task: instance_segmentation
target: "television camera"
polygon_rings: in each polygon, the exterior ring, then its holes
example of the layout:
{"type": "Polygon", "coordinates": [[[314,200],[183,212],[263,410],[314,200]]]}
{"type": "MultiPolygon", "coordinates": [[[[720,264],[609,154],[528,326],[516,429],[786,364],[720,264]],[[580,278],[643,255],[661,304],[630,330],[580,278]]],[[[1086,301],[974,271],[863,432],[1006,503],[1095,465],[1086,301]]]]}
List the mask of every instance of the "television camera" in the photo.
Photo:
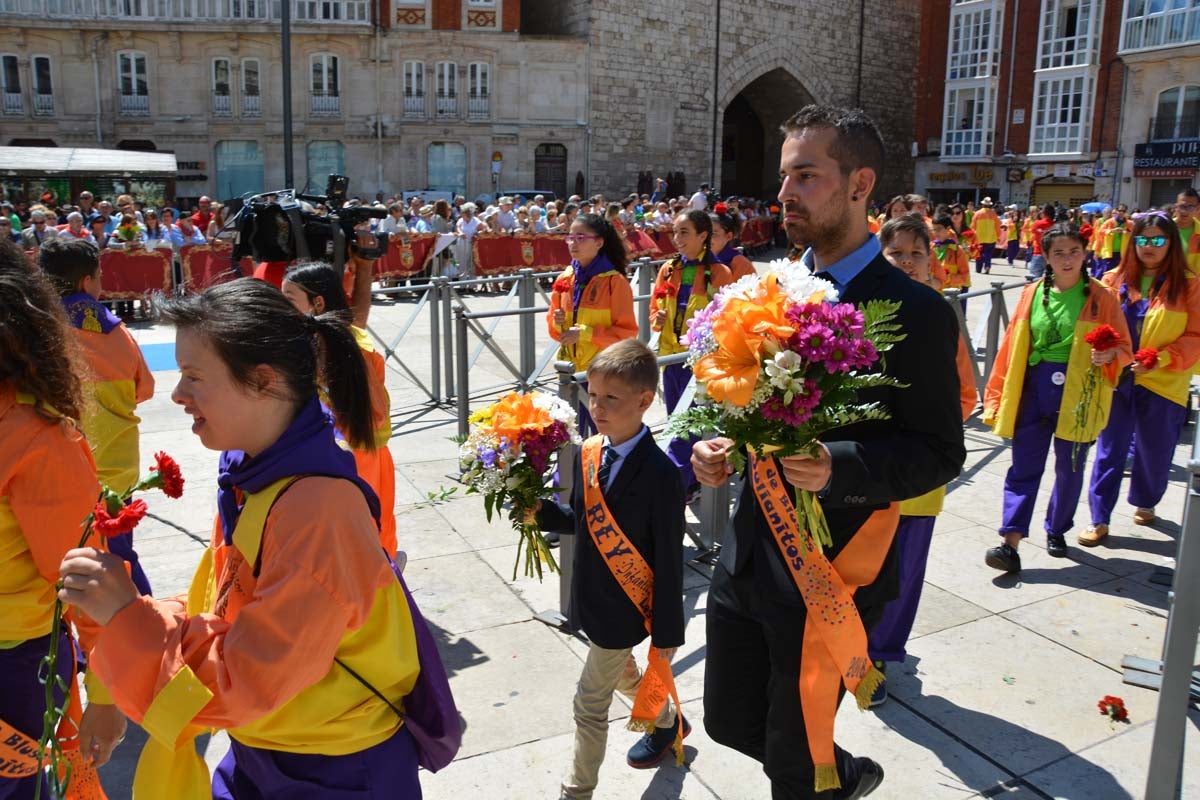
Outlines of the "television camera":
{"type": "Polygon", "coordinates": [[[339,274],[343,274],[349,248],[362,259],[375,260],[386,252],[387,236],[355,230],[367,220],[386,218],[385,210],[368,207],[345,207],[348,177],[330,174],[324,196],[305,195],[289,189],[261,193],[230,202],[236,211],[229,224],[235,231],[233,261],[249,255],[256,261],[292,262],[309,259],[328,261],[339,274]],[[304,202],[329,209],[323,214],[305,207],[304,202]]]}

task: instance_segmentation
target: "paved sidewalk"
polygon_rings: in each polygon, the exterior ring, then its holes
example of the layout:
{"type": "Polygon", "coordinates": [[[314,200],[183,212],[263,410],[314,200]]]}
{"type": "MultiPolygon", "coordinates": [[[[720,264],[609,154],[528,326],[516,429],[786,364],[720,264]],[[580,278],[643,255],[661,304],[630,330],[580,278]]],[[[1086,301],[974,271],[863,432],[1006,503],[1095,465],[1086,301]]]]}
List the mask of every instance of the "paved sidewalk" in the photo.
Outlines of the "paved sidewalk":
{"type": "MultiPolygon", "coordinates": [[[[1158,694],[1121,683],[1122,655],[1158,656],[1165,628],[1166,591],[1147,580],[1153,568],[1172,558],[1182,513],[1184,470],[1177,466],[1156,527],[1134,527],[1128,506],[1119,507],[1110,537],[1094,551],[1072,546],[1067,560],[1047,557],[1043,535],[1034,535],[1022,549],[1025,569],[1018,579],[1000,576],[983,564],[983,551],[995,542],[1008,449],[974,418],[967,426],[968,464],[950,490],[936,529],[921,608],[905,665],[888,671],[892,699],[878,710],[860,713],[849,702],[837,718],[839,744],[880,761],[887,779],[873,797],[926,799],[987,797],[1110,800],[1143,795],[1158,694]],[[1113,727],[1098,713],[1095,703],[1108,693],[1124,697],[1132,723],[1113,727]]],[[[410,554],[406,576],[441,645],[466,728],[463,750],[454,765],[422,780],[428,800],[478,796],[494,800],[555,798],[572,744],[571,702],[586,645],[533,619],[533,614],[558,606],[558,581],[512,580],[515,537],[503,522],[486,523],[480,498],[440,495],[457,480],[454,409],[425,405],[426,396],[398,371],[388,373],[396,428],[390,446],[397,465],[397,504],[400,546],[410,554]]],[[[708,740],[702,722],[708,568],[691,563],[685,574],[687,642],[674,661],[681,698],[694,729],[686,743],[687,765],[638,772],[625,766],[624,755],[636,736],[623,730],[630,708],[620,697],[613,702],[608,754],[596,798],[760,800],[771,795],[760,765],[708,740]]],[[[157,393],[142,409],[142,459],[163,448],[179,459],[189,485],[183,500],[149,497],[152,517],[138,530],[138,549],[158,596],[184,591],[209,533],[215,506],[216,454],[202,449],[168,396],[178,374],[169,369],[156,373],[157,393]]],[[[128,741],[102,775],[111,798],[128,798],[141,732],[132,729],[128,741]]],[[[411,370],[428,384],[430,351],[428,314],[422,314],[399,348],[411,370]]],[[[415,300],[376,304],[370,326],[389,342],[407,321],[415,300]]],[[[1183,797],[1200,797],[1200,759],[1194,730],[1189,738],[1183,797]]],[[[485,353],[471,371],[472,387],[502,383],[500,363],[485,353]]],[[[173,333],[143,322],[132,327],[144,345],[169,345],[173,333]]],[[[494,335],[506,352],[516,353],[516,322],[504,321],[494,335]]],[[[204,743],[206,757],[214,765],[228,748],[223,734],[204,743]]],[[[502,297],[466,298],[474,311],[500,308],[502,297]]],[[[1017,280],[1024,270],[997,265],[991,279],[1017,280]]],[[[971,300],[971,328],[987,303],[971,300]]],[[[1046,481],[1035,518],[1040,519],[1049,492],[1046,481]]],[[[546,336],[539,319],[539,355],[546,336]]],[[[1182,445],[1174,463],[1187,463],[1182,445]]],[[[661,422],[661,406],[648,419],[661,422]]],[[[1076,521],[1088,522],[1083,505],[1076,521]]]]}

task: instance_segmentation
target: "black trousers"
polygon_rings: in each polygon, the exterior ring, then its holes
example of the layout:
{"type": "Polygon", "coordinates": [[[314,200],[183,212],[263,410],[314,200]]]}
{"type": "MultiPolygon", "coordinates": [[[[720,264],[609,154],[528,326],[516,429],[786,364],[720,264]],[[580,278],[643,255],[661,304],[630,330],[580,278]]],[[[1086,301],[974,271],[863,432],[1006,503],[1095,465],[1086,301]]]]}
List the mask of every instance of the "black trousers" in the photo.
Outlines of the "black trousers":
{"type": "MultiPolygon", "coordinates": [[[[735,577],[718,564],[711,584],[706,615],[707,644],[704,695],[704,726],[710,738],[761,762],[771,783],[771,800],[825,800],[838,797],[839,791],[814,792],[814,768],[809,749],[798,685],[805,615],[804,607],[782,603],[771,595],[771,582],[754,580],[753,560],[735,577]]],[[[834,746],[842,787],[853,786],[860,775],[852,754],[834,746]]],[[[846,691],[843,685],[839,691],[839,702],[846,691]]]]}

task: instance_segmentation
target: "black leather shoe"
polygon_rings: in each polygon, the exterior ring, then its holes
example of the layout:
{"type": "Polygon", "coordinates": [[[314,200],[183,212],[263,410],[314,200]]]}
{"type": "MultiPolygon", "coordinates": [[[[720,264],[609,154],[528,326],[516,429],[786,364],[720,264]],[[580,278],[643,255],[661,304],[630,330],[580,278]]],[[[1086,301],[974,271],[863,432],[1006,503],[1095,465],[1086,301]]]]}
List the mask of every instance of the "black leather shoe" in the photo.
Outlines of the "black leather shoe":
{"type": "Polygon", "coordinates": [[[852,785],[844,786],[833,794],[834,800],[858,800],[871,794],[883,782],[884,772],[881,766],[871,759],[863,757],[855,757],[854,761],[858,774],[858,780],[852,785]]]}
{"type": "Polygon", "coordinates": [[[1020,557],[1016,549],[1006,543],[989,549],[986,554],[985,563],[992,568],[1008,573],[1021,572],[1021,562],[1020,557]]]}
{"type": "MultiPolygon", "coordinates": [[[[644,734],[640,740],[630,749],[627,755],[627,764],[636,769],[645,769],[655,766],[671,753],[677,731],[677,727],[673,725],[668,727],[659,727],[651,734],[644,734]]],[[[691,726],[684,717],[683,722],[682,738],[686,738],[691,733],[691,726]]]]}
{"type": "Polygon", "coordinates": [[[1047,552],[1051,557],[1062,558],[1068,556],[1068,548],[1064,536],[1057,536],[1051,535],[1047,537],[1047,552]]]}

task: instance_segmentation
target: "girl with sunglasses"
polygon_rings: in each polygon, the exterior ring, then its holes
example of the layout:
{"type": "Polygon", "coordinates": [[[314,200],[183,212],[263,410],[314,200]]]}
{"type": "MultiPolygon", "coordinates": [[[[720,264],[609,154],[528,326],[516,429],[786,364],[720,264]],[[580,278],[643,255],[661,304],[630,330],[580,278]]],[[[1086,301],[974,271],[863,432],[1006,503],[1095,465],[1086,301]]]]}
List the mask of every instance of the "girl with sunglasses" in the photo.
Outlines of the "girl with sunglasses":
{"type": "Polygon", "coordinates": [[[1177,225],[1163,212],[1153,211],[1133,219],[1130,247],[1126,249],[1118,267],[1103,276],[1103,283],[1118,295],[1131,337],[1133,350],[1152,349],[1158,352],[1154,363],[1134,363],[1118,383],[1108,424],[1100,436],[1089,488],[1091,524],[1077,536],[1081,545],[1096,546],[1107,534],[1120,489],[1131,441],[1135,441],[1128,502],[1135,507],[1133,523],[1146,526],[1156,521],[1155,508],[1166,490],[1172,457],[1187,410],[1189,385],[1194,367],[1200,357],[1200,284],[1190,278],[1177,225]]]}

